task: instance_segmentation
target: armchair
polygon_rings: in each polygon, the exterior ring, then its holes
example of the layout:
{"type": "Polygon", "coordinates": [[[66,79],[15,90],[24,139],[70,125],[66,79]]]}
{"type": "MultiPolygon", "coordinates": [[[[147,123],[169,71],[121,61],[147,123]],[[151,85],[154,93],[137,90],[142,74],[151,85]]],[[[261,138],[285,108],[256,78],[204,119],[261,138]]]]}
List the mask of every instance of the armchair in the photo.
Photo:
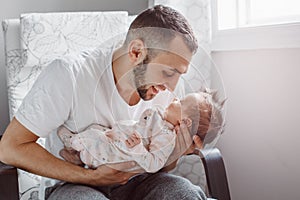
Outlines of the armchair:
{"type": "MultiPolygon", "coordinates": [[[[59,56],[68,54],[73,55],[85,49],[96,46],[110,37],[123,33],[134,16],[128,16],[126,12],[98,12],[96,13],[38,13],[22,15],[20,19],[15,19],[5,20],[2,24],[4,34],[5,52],[10,118],[12,118],[27,93],[44,66],[59,56]],[[55,32],[59,30],[66,40],[62,42],[55,32]],[[80,20],[79,24],[76,20],[80,20]]],[[[198,156],[194,155],[185,157],[180,161],[179,165],[172,173],[188,178],[193,183],[202,187],[210,197],[222,200],[226,200],[230,199],[228,185],[223,161],[220,152],[216,149],[212,150],[204,151],[198,156]],[[202,165],[200,157],[203,161],[202,165]]],[[[33,199],[33,195],[38,199],[38,186],[40,183],[41,177],[34,175],[4,164],[0,162],[0,199],[19,199],[24,200],[33,199]]]]}
{"type": "MultiPolygon", "coordinates": [[[[225,167],[222,156],[220,152],[216,147],[212,149],[206,150],[201,150],[198,156],[200,163],[200,159],[201,159],[204,167],[207,185],[207,192],[206,190],[207,196],[211,199],[226,200],[230,200],[230,194],[227,179],[225,167]]],[[[11,200],[19,200],[19,195],[18,180],[17,170],[15,167],[6,165],[0,162],[0,199],[11,200]]]]}
{"type": "Polygon", "coordinates": [[[0,163],[0,198],[3,199],[11,200],[15,200],[19,199],[18,178],[17,177],[17,169],[11,166],[6,165],[1,162],[0,163]]]}

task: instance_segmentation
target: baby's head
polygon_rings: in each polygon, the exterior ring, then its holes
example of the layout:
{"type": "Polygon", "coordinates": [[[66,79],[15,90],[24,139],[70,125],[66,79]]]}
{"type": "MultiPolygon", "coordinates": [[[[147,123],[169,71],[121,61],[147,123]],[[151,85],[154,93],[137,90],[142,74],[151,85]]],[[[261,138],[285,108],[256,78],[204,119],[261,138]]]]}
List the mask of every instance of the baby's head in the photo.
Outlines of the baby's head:
{"type": "MultiPolygon", "coordinates": [[[[181,100],[175,99],[173,101],[167,108],[165,112],[164,118],[166,120],[174,125],[179,125],[182,120],[186,120],[188,126],[190,131],[191,135],[197,134],[203,141],[209,129],[216,125],[216,123],[221,123],[217,125],[219,127],[223,126],[223,120],[221,111],[222,107],[221,103],[216,102],[214,98],[214,93],[207,90],[203,91],[205,92],[200,92],[188,94],[185,98],[181,100]]],[[[211,135],[211,137],[215,137],[217,135],[211,135]]]]}

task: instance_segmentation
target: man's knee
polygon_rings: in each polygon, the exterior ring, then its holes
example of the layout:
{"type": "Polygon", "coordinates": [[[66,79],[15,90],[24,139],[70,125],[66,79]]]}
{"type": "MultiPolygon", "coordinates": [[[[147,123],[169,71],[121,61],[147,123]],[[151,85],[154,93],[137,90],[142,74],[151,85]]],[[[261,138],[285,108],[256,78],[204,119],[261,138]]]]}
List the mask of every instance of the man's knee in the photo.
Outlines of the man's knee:
{"type": "Polygon", "coordinates": [[[161,186],[165,191],[166,196],[182,197],[179,199],[204,199],[206,198],[203,192],[199,186],[194,185],[188,180],[182,177],[177,176],[172,174],[164,173],[160,179],[162,181],[162,185],[161,186]]]}
{"type": "Polygon", "coordinates": [[[199,186],[197,186],[193,185],[190,181],[184,178],[170,174],[166,173],[159,173],[154,175],[150,179],[147,184],[148,189],[148,198],[144,198],[147,199],[155,199],[155,197],[159,197],[159,199],[165,199],[163,200],[174,199],[182,199],[189,200],[202,199],[206,199],[206,197],[204,193],[199,186]]]}

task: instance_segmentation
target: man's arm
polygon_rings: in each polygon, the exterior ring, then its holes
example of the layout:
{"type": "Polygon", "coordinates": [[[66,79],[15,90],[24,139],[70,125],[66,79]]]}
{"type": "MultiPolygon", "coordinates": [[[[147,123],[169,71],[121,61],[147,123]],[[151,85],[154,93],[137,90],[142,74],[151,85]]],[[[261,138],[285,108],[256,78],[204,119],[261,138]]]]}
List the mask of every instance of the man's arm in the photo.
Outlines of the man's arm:
{"type": "MultiPolygon", "coordinates": [[[[102,166],[95,170],[82,168],[82,167],[72,164],[55,157],[38,144],[36,142],[38,137],[21,124],[19,121],[14,118],[13,119],[7,128],[0,142],[0,160],[3,162],[42,176],[53,178],[69,182],[92,185],[97,186],[114,184],[119,183],[124,184],[134,174],[117,171],[118,166],[106,167],[108,166],[102,166]]],[[[131,168],[134,163],[125,163],[123,167],[131,168]]]]}

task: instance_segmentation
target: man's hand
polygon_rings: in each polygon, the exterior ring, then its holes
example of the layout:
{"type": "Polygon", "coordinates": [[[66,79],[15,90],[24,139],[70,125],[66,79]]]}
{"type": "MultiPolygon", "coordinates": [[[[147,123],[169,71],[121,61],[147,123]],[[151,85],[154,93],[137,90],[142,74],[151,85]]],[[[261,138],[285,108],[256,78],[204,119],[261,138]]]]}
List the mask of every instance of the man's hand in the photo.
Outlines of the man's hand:
{"type": "Polygon", "coordinates": [[[161,171],[169,171],[175,168],[177,163],[177,161],[182,155],[195,154],[199,154],[196,152],[203,148],[203,143],[200,137],[196,135],[193,136],[193,141],[191,138],[186,122],[183,120],[180,124],[180,126],[175,127],[175,128],[177,135],[175,148],[168,160],[165,166],[161,171]]]}
{"type": "Polygon", "coordinates": [[[187,126],[187,122],[184,120],[183,119],[180,123],[180,125],[175,127],[175,130],[177,134],[176,136],[176,140],[175,147],[166,164],[166,166],[170,165],[172,163],[177,160],[183,155],[187,154],[187,152],[189,152],[192,147],[193,150],[193,141],[190,135],[189,130],[187,126]]]}
{"type": "MultiPolygon", "coordinates": [[[[125,163],[120,163],[107,165],[103,165],[92,171],[90,171],[93,175],[93,179],[88,184],[95,186],[109,185],[118,184],[126,184],[129,178],[137,174],[144,172],[142,169],[129,172],[125,172],[130,169],[131,169],[136,166],[135,162],[123,162],[125,163]]],[[[79,152],[75,150],[69,150],[65,148],[60,151],[60,155],[68,162],[72,163],[76,165],[83,166],[84,164],[81,160],[79,154],[79,152]]]]}
{"type": "Polygon", "coordinates": [[[136,163],[132,161],[129,162],[120,163],[107,165],[102,165],[96,169],[92,171],[94,177],[93,181],[91,181],[90,185],[99,186],[111,185],[120,184],[125,184],[128,182],[129,178],[133,176],[141,173],[145,171],[143,170],[137,170],[129,172],[126,172],[123,170],[130,169],[136,166],[136,163]]]}
{"type": "Polygon", "coordinates": [[[194,154],[199,155],[199,149],[200,151],[203,147],[203,142],[199,136],[198,135],[194,135],[193,137],[194,145],[193,144],[194,148],[190,149],[191,150],[187,153],[190,154],[194,154]]]}

